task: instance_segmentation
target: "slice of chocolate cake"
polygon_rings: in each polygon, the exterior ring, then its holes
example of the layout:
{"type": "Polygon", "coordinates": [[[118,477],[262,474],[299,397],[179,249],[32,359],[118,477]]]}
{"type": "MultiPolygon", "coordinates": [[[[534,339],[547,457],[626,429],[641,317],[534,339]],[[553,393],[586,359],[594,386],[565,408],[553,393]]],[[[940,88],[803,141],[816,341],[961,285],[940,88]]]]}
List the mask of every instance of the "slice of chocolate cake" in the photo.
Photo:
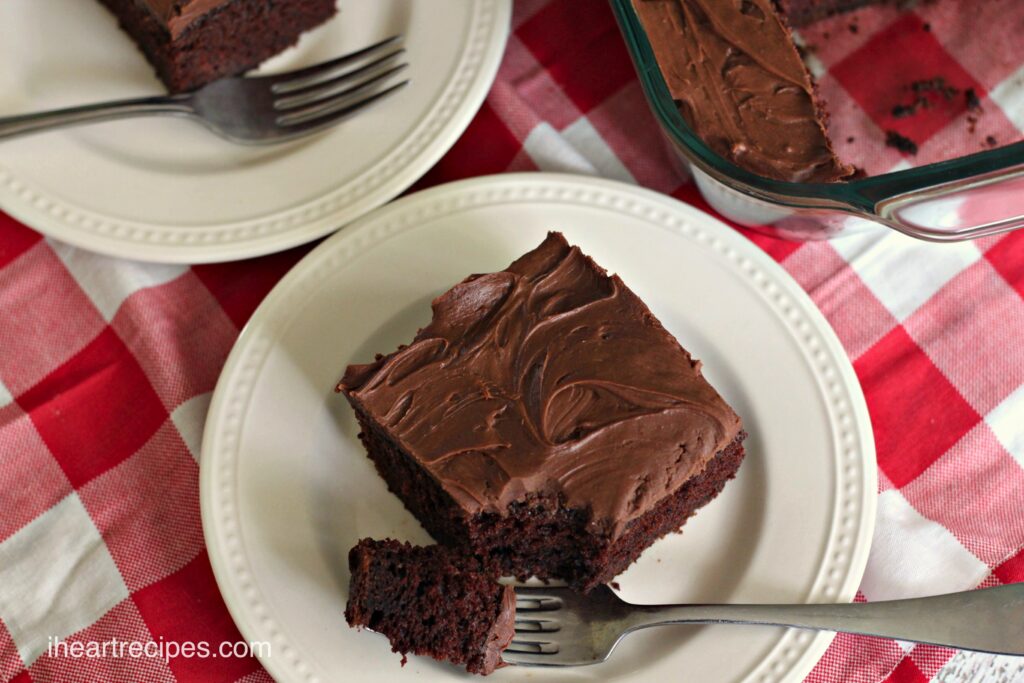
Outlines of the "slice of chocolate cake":
{"type": "Polygon", "coordinates": [[[827,135],[827,116],[816,96],[814,83],[797,50],[784,17],[776,9],[773,0],[745,0],[741,2],[709,0],[634,0],[634,5],[669,90],[689,128],[717,153],[743,168],[771,178],[799,182],[829,182],[849,177],[855,170],[837,158],[827,135]]]}
{"type": "Polygon", "coordinates": [[[363,539],[349,552],[350,592],[345,615],[350,626],[368,628],[389,638],[393,651],[404,654],[413,653],[465,666],[470,673],[489,674],[502,665],[501,654],[514,636],[515,596],[512,586],[503,586],[483,572],[480,561],[440,546],[417,547],[394,540],[363,539]]]}
{"type": "Polygon", "coordinates": [[[101,0],[117,17],[123,29],[134,39],[172,93],[192,90],[221,77],[236,75],[253,68],[270,57],[295,44],[302,33],[323,23],[336,13],[336,0],[101,0]]]}
{"type": "Polygon", "coordinates": [[[614,578],[658,538],[679,528],[699,508],[714,498],[734,475],[744,455],[741,420],[701,375],[701,368],[618,276],[611,276],[558,233],[551,233],[543,243],[501,272],[471,276],[433,301],[433,320],[408,345],[367,365],[350,365],[339,386],[356,411],[365,448],[386,483],[438,542],[481,556],[504,574],[562,579],[583,592],[614,578]]]}
{"type": "MultiPolygon", "coordinates": [[[[902,0],[631,0],[669,91],[690,129],[718,155],[749,171],[773,179],[795,182],[833,182],[854,178],[857,170],[836,155],[828,135],[828,114],[824,103],[817,95],[817,85],[804,64],[790,29],[869,5],[908,4],[902,0]]],[[[909,139],[910,145],[897,146],[904,151],[917,151],[909,139]]],[[[856,24],[850,23],[850,31],[857,31],[856,24]]]]}

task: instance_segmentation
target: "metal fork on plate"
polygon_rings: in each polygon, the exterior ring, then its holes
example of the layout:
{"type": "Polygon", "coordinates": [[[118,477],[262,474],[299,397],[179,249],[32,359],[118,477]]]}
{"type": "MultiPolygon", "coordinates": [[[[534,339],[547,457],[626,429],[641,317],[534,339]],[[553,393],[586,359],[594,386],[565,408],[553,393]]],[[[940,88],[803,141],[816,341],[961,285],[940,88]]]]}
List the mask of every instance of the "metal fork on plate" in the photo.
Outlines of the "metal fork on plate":
{"type": "Polygon", "coordinates": [[[604,585],[584,596],[562,587],[516,587],[516,632],[511,644],[501,657],[506,663],[533,666],[573,666],[604,662],[624,635],[646,627],[673,624],[752,624],[855,633],[998,654],[1024,655],[1024,583],[923,598],[868,603],[775,605],[636,605],[624,602],[604,585]]]}
{"type": "Polygon", "coordinates": [[[328,128],[406,85],[408,80],[396,81],[395,76],[408,65],[397,58],[402,55],[401,36],[394,36],[370,46],[319,64],[285,73],[264,76],[224,78],[210,83],[192,92],[95,104],[65,109],[0,118],[0,139],[71,126],[146,115],[174,115],[195,119],[220,136],[243,144],[268,144],[299,138],[328,128]]]}

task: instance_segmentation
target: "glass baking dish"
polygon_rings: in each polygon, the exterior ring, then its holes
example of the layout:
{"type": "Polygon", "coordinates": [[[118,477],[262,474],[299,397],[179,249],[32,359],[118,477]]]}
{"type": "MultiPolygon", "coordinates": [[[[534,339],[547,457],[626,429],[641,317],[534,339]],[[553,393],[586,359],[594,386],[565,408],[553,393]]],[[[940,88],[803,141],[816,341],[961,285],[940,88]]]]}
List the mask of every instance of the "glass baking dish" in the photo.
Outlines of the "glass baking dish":
{"type": "Polygon", "coordinates": [[[939,242],[961,241],[1024,228],[1024,142],[907,170],[837,183],[804,183],[780,181],[763,177],[736,166],[710,149],[692,131],[679,112],[665,82],[631,0],[609,0],[637,70],[645,94],[667,140],[686,170],[691,174],[705,199],[725,217],[764,233],[796,240],[823,239],[881,224],[917,238],[939,242]]]}

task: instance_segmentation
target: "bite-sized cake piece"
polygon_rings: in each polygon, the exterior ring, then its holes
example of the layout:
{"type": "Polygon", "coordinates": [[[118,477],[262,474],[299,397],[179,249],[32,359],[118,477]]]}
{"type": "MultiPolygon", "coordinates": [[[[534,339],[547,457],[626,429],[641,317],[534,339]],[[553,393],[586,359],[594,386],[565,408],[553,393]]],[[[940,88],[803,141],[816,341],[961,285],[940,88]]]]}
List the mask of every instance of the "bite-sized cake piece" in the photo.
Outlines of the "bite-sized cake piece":
{"type": "Polygon", "coordinates": [[[797,50],[788,27],[773,0],[745,0],[741,2],[713,0],[633,0],[634,5],[669,90],[689,128],[716,152],[744,169],[772,178],[800,182],[829,182],[849,177],[855,170],[837,158],[826,133],[827,116],[816,96],[816,88],[797,50]]]}
{"type": "Polygon", "coordinates": [[[499,584],[485,572],[479,560],[440,546],[417,547],[394,540],[361,539],[349,552],[350,593],[345,613],[349,625],[368,628],[389,638],[393,651],[404,654],[411,653],[427,656],[465,666],[469,672],[487,675],[503,664],[500,656],[514,635],[515,596],[513,587],[499,584]]]}
{"type": "Polygon", "coordinates": [[[437,541],[479,555],[505,574],[563,579],[581,591],[611,580],[659,537],[679,529],[689,516],[717,495],[736,471],[743,457],[741,420],[702,376],[701,367],[617,276],[611,276],[558,233],[550,233],[543,243],[501,272],[471,276],[433,301],[433,320],[408,345],[367,365],[350,365],[338,387],[354,407],[368,454],[387,484],[437,541]]]}
{"type": "Polygon", "coordinates": [[[123,29],[134,39],[171,92],[189,91],[222,77],[236,75],[248,70],[296,43],[300,34],[321,24],[336,13],[336,0],[101,0],[117,17],[123,29]]]}

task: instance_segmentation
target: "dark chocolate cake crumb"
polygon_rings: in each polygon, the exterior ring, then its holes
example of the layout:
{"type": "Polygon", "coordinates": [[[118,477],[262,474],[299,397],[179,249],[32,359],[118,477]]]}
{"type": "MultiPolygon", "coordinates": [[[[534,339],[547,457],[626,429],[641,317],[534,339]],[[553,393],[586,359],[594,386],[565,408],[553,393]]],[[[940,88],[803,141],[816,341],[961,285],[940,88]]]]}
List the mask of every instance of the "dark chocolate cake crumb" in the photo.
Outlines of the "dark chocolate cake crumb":
{"type": "Polygon", "coordinates": [[[965,99],[968,109],[976,111],[981,109],[981,101],[974,88],[969,88],[964,91],[965,99]]]}
{"type": "MultiPolygon", "coordinates": [[[[915,96],[912,102],[895,104],[890,111],[892,117],[897,119],[913,116],[923,109],[931,109],[938,100],[940,106],[942,102],[953,103],[959,93],[963,92],[964,100],[969,111],[982,111],[980,99],[973,88],[969,88],[964,91],[950,84],[942,76],[912,82],[907,87],[915,96]]],[[[973,133],[973,122],[969,120],[972,125],[973,133]]]]}
{"type": "Polygon", "coordinates": [[[945,100],[950,101],[960,92],[960,89],[946,82],[945,77],[938,76],[933,78],[916,81],[910,84],[910,89],[916,94],[936,93],[942,96],[945,100]]]}
{"type": "Polygon", "coordinates": [[[894,106],[891,111],[891,115],[895,118],[905,118],[911,116],[916,113],[919,107],[925,100],[920,100],[920,99],[908,105],[899,104],[894,106]]]}
{"type": "Polygon", "coordinates": [[[916,155],[918,148],[917,144],[913,141],[895,131],[890,130],[886,132],[886,145],[908,154],[916,155]]]}

